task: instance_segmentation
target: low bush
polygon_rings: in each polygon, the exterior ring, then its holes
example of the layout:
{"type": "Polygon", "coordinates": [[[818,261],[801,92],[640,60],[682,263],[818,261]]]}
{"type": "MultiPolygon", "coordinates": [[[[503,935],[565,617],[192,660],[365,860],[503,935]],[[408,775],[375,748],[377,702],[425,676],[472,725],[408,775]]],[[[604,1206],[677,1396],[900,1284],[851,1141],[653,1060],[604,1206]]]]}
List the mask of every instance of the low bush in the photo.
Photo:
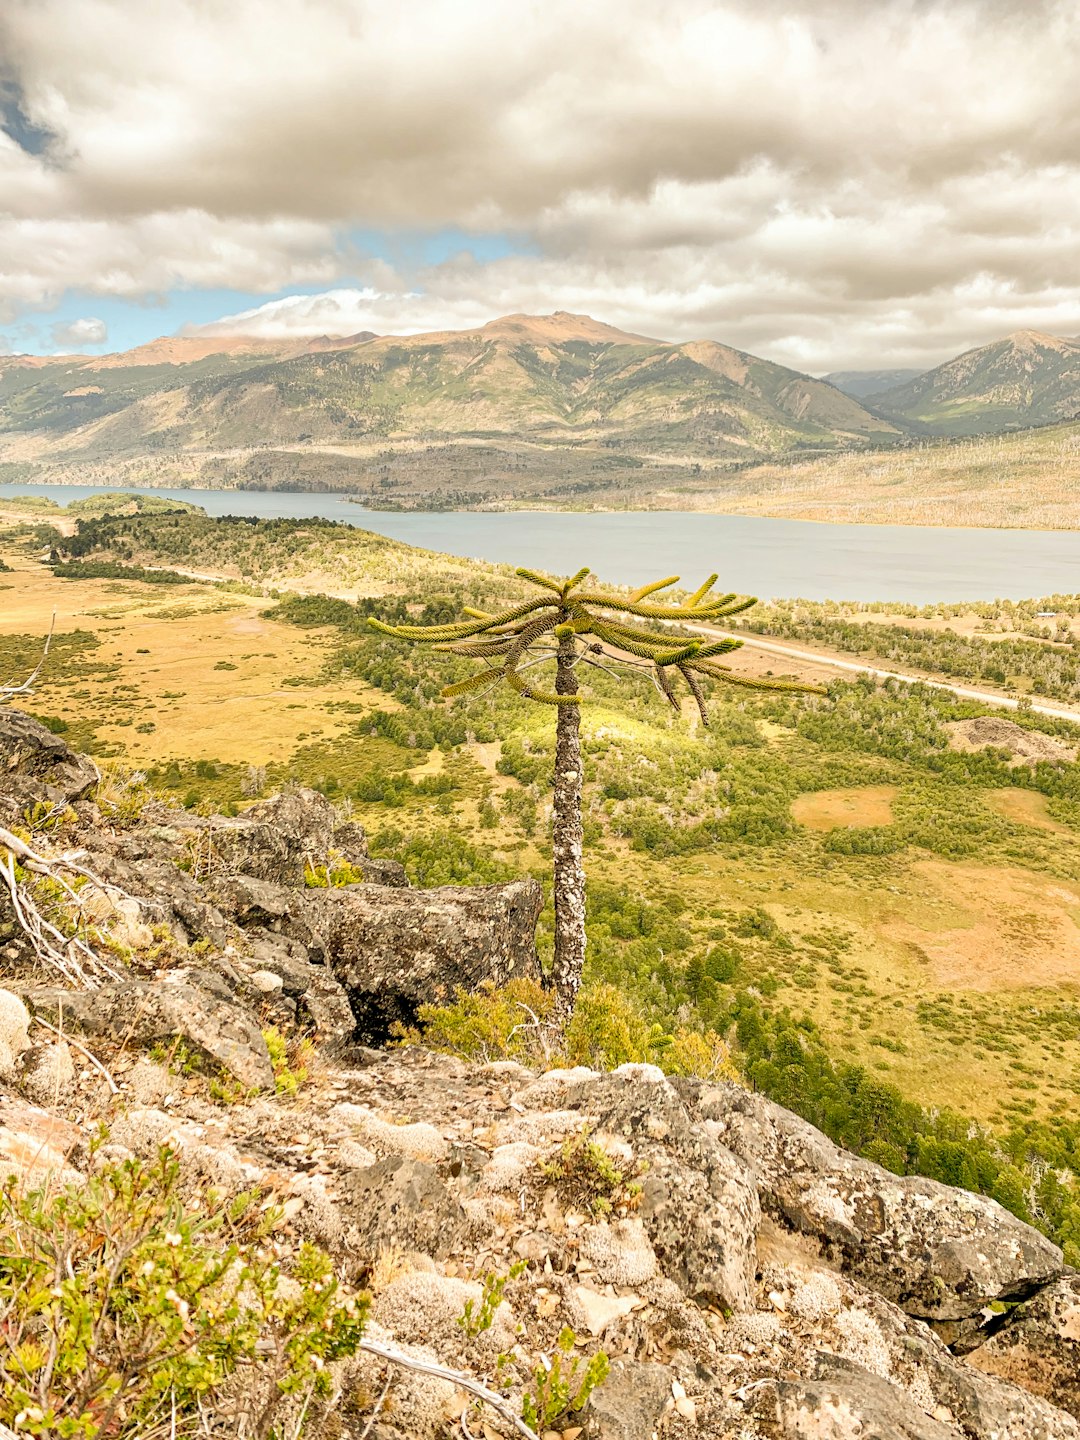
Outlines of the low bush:
{"type": "Polygon", "coordinates": [[[184,1197],[174,1154],[165,1147],[150,1164],[131,1159],[104,1169],[88,1181],[55,1192],[4,1185],[0,1206],[0,1420],[20,1434],[127,1440],[204,1435],[204,1413],[227,1417],[233,1432],[271,1440],[287,1417],[290,1434],[302,1433],[302,1413],[313,1419],[331,1391],[327,1363],[354,1353],[361,1337],[368,1300],[341,1287],[328,1257],[313,1247],[301,1247],[286,1274],[263,1243],[274,1220],[253,1192],[226,1205],[211,1192],[184,1197]]]}

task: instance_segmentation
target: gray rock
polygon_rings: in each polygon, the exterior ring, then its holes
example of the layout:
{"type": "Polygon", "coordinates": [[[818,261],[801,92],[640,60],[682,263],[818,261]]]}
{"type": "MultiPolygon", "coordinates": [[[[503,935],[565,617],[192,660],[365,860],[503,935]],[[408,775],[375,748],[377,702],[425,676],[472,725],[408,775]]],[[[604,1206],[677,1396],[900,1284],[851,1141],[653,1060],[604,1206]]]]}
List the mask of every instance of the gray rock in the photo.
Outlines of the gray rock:
{"type": "Polygon", "coordinates": [[[755,1242],[761,1215],[755,1184],[745,1164],[696,1124],[672,1084],[652,1067],[630,1066],[568,1085],[559,1103],[586,1115],[598,1134],[612,1134],[630,1143],[645,1169],[637,1214],[643,1223],[663,1273],[694,1300],[709,1301],[737,1311],[751,1309],[755,1270],[755,1242]]]}
{"type": "Polygon", "coordinates": [[[234,918],[241,926],[256,925],[273,927],[301,913],[304,900],[303,893],[295,889],[242,874],[232,874],[216,878],[206,887],[215,904],[226,914],[234,918]]]}
{"type": "Polygon", "coordinates": [[[26,806],[40,802],[63,805],[84,797],[99,780],[97,769],[87,757],[76,754],[61,737],[52,733],[37,721],[17,709],[0,708],[0,812],[15,819],[26,806]]]}
{"type": "Polygon", "coordinates": [[[391,1247],[422,1252],[436,1258],[444,1258],[461,1244],[466,1224],[463,1208],[429,1163],[393,1154],[368,1169],[349,1172],[339,1183],[338,1198],[350,1228],[350,1241],[366,1260],[373,1261],[381,1251],[391,1247]]]}
{"type": "Polygon", "coordinates": [[[127,1042],[141,1046],[168,1045],[179,1036],[247,1088],[273,1091],[274,1077],[264,1039],[254,1018],[232,1001],[227,986],[207,972],[180,972],[166,981],[146,982],[131,980],[108,983],[92,993],[38,989],[23,994],[33,1010],[59,1026],[120,1044],[127,1042]]]}
{"type": "Polygon", "coordinates": [[[385,1042],[395,1021],[413,1022],[419,1004],[452,999],[458,987],[471,991],[487,980],[500,987],[513,977],[539,975],[534,932],[542,903],[542,891],[534,879],[478,888],[451,887],[417,890],[365,885],[310,892],[316,926],[325,936],[327,963],[348,994],[356,1020],[356,1039],[371,1045],[385,1042]]]}
{"type": "MultiPolygon", "coordinates": [[[[834,1282],[843,1294],[839,1312],[815,1323],[811,1345],[821,1354],[833,1355],[838,1363],[865,1363],[884,1370],[891,1382],[910,1394],[919,1396],[925,1407],[943,1416],[968,1440],[1078,1440],[1080,1429],[1068,1415],[1036,1395],[992,1375],[982,1374],[952,1354],[927,1324],[912,1317],[890,1301],[850,1281],[838,1279],[834,1282]]],[[[1018,1385],[1026,1383],[1017,1375],[1018,1385]]]]}
{"type": "Polygon", "coordinates": [[[355,868],[360,870],[366,883],[397,888],[408,888],[409,882],[404,867],[398,862],[388,859],[382,859],[364,856],[353,862],[355,868]]]}
{"type": "Polygon", "coordinates": [[[87,1159],[85,1137],[76,1125],[0,1090],[0,1184],[6,1189],[10,1177],[42,1186],[49,1178],[61,1184],[76,1183],[81,1177],[77,1168],[87,1159]]]}
{"type": "Polygon", "coordinates": [[[678,1284],[685,1294],[701,1303],[710,1302],[737,1311],[750,1308],[754,1269],[754,1240],[761,1214],[754,1186],[733,1156],[724,1157],[718,1146],[717,1153],[703,1169],[694,1169],[659,1148],[645,1150],[649,1167],[643,1178],[638,1212],[663,1273],[678,1284]]]}
{"type": "Polygon", "coordinates": [[[297,1003],[298,1022],[313,1025],[319,1046],[336,1050],[353,1040],[356,1024],[348,997],[343,988],[325,966],[313,964],[289,952],[269,937],[257,939],[252,945],[261,970],[271,974],[281,981],[281,994],[297,1003]]]}
{"type": "Polygon", "coordinates": [[[1021,1385],[1080,1420],[1080,1275],[1071,1272],[1010,1312],[989,1339],[967,1357],[969,1364],[982,1372],[1021,1385]]]}
{"type": "Polygon", "coordinates": [[[663,1365],[616,1359],[606,1379],[593,1391],[587,1413],[587,1440],[651,1440],[658,1424],[671,1398],[671,1371],[663,1365]]]}
{"type": "Polygon", "coordinates": [[[303,887],[305,867],[326,864],[334,831],[334,810],[330,802],[317,792],[298,787],[255,805],[236,817],[213,816],[203,817],[184,812],[170,812],[166,818],[171,828],[196,834],[200,868],[210,879],[236,873],[283,886],[303,887]]]}
{"type": "Polygon", "coordinates": [[[351,864],[356,864],[369,855],[366,831],[359,822],[351,821],[335,827],[332,837],[333,848],[351,864]]]}
{"type": "Polygon", "coordinates": [[[23,1090],[34,1103],[42,1105],[56,1104],[67,1099],[76,1080],[77,1070],[70,1048],[66,1043],[60,1042],[35,1047],[22,1057],[20,1082],[23,1090]]]}
{"type": "Polygon", "coordinates": [[[209,901],[202,887],[192,874],[178,865],[177,860],[183,856],[182,847],[174,847],[160,841],[151,845],[139,845],[139,836],[127,835],[115,838],[113,850],[98,848],[104,837],[99,834],[83,837],[88,850],[87,866],[103,880],[138,898],[141,908],[150,921],[168,925],[182,943],[205,939],[221,949],[228,943],[229,927],[220,910],[209,901]]]}
{"type": "Polygon", "coordinates": [[[753,1428],[741,1431],[747,1440],[851,1440],[958,1440],[959,1430],[930,1416],[894,1385],[857,1365],[828,1356],[821,1358],[813,1376],[803,1379],[765,1380],[753,1393],[750,1406],[753,1428]]]}
{"type": "Polygon", "coordinates": [[[755,1170],[763,1208],[796,1230],[813,1237],[831,1262],[918,1317],[945,1320],[964,1319],[994,1300],[1024,1298],[1062,1273],[1062,1254],[1050,1241],[990,1199],[919,1177],[898,1177],[876,1165],[843,1152],[815,1128],[784,1109],[733,1084],[705,1085],[688,1082],[679,1088],[694,1097],[699,1111],[721,1141],[755,1170]]]}

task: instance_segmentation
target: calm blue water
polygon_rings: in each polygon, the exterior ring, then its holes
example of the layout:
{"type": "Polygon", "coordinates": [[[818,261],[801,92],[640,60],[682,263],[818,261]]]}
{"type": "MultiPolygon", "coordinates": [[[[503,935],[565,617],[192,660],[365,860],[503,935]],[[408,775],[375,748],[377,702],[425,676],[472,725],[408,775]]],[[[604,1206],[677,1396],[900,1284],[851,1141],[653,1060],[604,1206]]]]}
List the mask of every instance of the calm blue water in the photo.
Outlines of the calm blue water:
{"type": "MultiPolygon", "coordinates": [[[[675,573],[694,583],[716,570],[723,588],[769,598],[797,596],[810,599],[888,600],[915,603],[1003,598],[1019,599],[1080,591],[1080,531],[1037,531],[843,525],[766,518],[669,512],[590,514],[526,512],[492,513],[373,513],[339,495],[110,487],[187,500],[214,515],[335,519],[422,547],[468,557],[540,568],[554,574],[568,574],[587,564],[605,581],[631,584],[675,573]]],[[[62,503],[99,492],[94,486],[0,485],[0,498],[41,494],[62,503]]]]}

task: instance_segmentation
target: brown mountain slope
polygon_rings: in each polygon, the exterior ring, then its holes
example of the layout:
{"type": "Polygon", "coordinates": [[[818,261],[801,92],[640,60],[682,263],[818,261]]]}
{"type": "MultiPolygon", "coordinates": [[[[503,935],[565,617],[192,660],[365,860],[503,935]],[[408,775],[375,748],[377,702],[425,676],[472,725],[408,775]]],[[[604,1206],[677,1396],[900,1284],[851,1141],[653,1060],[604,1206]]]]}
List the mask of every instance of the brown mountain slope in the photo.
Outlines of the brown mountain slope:
{"type": "Polygon", "coordinates": [[[361,447],[387,442],[534,444],[598,448],[639,459],[741,460],[890,439],[897,428],[825,382],[709,340],[672,344],[625,332],[587,316],[559,312],[546,316],[510,315],[468,331],[283,343],[213,335],[165,339],[120,356],[56,361],[36,370],[0,367],[0,461],[103,462],[144,452],[232,451],[270,446],[361,447]]]}

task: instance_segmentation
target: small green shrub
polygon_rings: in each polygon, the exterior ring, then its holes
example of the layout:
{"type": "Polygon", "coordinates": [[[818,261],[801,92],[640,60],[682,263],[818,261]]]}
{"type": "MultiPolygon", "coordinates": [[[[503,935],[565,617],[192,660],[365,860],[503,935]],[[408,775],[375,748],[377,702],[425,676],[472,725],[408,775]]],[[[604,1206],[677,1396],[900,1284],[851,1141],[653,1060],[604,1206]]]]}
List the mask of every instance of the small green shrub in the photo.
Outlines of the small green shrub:
{"type": "Polygon", "coordinates": [[[274,1074],[276,1091],[280,1094],[295,1095],[308,1078],[310,1066],[313,1055],[313,1048],[310,1041],[304,1038],[291,1042],[273,1026],[262,1031],[274,1074]]]}
{"type": "Polygon", "coordinates": [[[579,1415],[585,1408],[593,1391],[608,1375],[610,1368],[608,1356],[600,1350],[586,1361],[573,1353],[577,1338],[573,1331],[567,1327],[560,1332],[555,1351],[547,1364],[540,1364],[533,1373],[531,1390],[523,1397],[522,1416],[526,1423],[541,1435],[551,1430],[567,1419],[579,1415]]]}
{"type": "Polygon", "coordinates": [[[260,1213],[257,1193],[225,1204],[210,1191],[184,1200],[175,1155],[164,1146],[152,1163],[129,1159],[58,1193],[4,1186],[0,1199],[0,1419],[21,1434],[88,1440],[203,1435],[203,1415],[229,1416],[231,1427],[268,1440],[291,1399],[311,1417],[331,1390],[326,1363],[354,1353],[362,1335],[368,1297],[349,1293],[336,1280],[329,1257],[311,1246],[302,1247],[288,1273],[294,1285],[282,1286],[282,1270],[262,1244],[273,1221],[260,1213]],[[243,1384],[225,1384],[242,1374],[243,1384]]]}
{"type": "Polygon", "coordinates": [[[499,1276],[489,1272],[483,1278],[481,1298],[479,1304],[470,1299],[466,1301],[462,1315],[458,1317],[456,1322],[470,1340],[490,1329],[502,1300],[506,1286],[510,1281],[519,1277],[527,1267],[527,1262],[521,1261],[513,1265],[507,1275],[499,1276]]]}
{"type": "Polygon", "coordinates": [[[642,1190],[635,1178],[629,1180],[604,1149],[592,1139],[587,1125],[577,1135],[566,1138],[555,1159],[540,1162],[538,1167],[542,1177],[556,1188],[565,1202],[586,1209],[593,1217],[610,1214],[617,1207],[630,1207],[642,1190]]]}
{"type": "Polygon", "coordinates": [[[363,871],[342,858],[331,856],[328,864],[324,865],[305,864],[304,875],[304,884],[306,888],[337,888],[364,882],[365,878],[363,871]]]}
{"type": "Polygon", "coordinates": [[[486,981],[473,993],[459,988],[453,1003],[442,1006],[430,1004],[419,1006],[417,1027],[397,1029],[398,1038],[405,1044],[421,1044],[429,1048],[469,1059],[480,1058],[484,1060],[513,1059],[526,1064],[536,1064],[545,1058],[543,1029],[551,1019],[554,1002],[553,993],[531,979],[515,979],[499,990],[486,981]]]}

